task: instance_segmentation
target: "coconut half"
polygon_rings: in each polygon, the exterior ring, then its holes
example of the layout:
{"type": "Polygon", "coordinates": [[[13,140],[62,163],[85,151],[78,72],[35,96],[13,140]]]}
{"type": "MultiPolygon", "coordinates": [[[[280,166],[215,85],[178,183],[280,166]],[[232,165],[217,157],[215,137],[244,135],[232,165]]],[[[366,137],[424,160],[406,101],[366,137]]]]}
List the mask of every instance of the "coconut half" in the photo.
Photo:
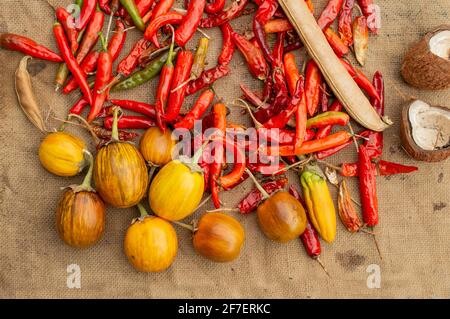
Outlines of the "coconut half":
{"type": "Polygon", "coordinates": [[[401,136],[402,144],[407,153],[417,160],[431,162],[435,162],[443,160],[450,156],[450,109],[438,106],[433,106],[421,100],[414,100],[404,106],[402,111],[401,126],[401,136]]]}
{"type": "Polygon", "coordinates": [[[407,83],[415,87],[423,89],[436,90],[450,88],[450,25],[443,25],[425,35],[422,40],[412,46],[405,56],[401,69],[402,76],[407,83]]]}

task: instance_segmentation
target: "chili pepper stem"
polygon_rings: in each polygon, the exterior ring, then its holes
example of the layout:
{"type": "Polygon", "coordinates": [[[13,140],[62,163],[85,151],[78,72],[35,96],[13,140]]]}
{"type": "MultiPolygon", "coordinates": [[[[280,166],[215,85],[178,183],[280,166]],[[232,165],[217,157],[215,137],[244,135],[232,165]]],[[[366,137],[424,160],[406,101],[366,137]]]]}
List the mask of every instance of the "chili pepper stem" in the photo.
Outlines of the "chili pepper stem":
{"type": "Polygon", "coordinates": [[[221,212],[239,212],[239,209],[237,208],[221,208],[217,209],[209,210],[205,211],[208,213],[221,212]]]}
{"type": "Polygon", "coordinates": [[[355,135],[354,131],[350,122],[349,121],[348,125],[350,132],[351,132],[353,141],[356,148],[357,152],[359,152],[359,149],[357,141],[355,135]]]}
{"type": "Polygon", "coordinates": [[[83,152],[89,164],[88,172],[87,173],[80,187],[83,191],[90,191],[88,192],[94,191],[94,190],[91,185],[92,176],[93,172],[93,157],[91,153],[88,150],[84,149],[83,152]]]}
{"type": "Polygon", "coordinates": [[[207,39],[211,39],[211,37],[204,31],[200,28],[197,28],[196,32],[197,31],[207,38],[207,39]]]}
{"type": "Polygon", "coordinates": [[[319,257],[315,258],[315,259],[324,271],[329,278],[331,278],[331,277],[325,266],[319,257]]]}
{"type": "Polygon", "coordinates": [[[337,171],[341,171],[341,167],[335,165],[327,162],[323,160],[317,159],[316,160],[317,162],[323,164],[328,167],[333,169],[337,171]]]}
{"type": "Polygon", "coordinates": [[[272,173],[272,175],[274,175],[278,174],[282,172],[288,171],[288,170],[298,166],[303,166],[307,164],[312,160],[315,158],[313,156],[309,156],[307,159],[303,159],[297,162],[287,166],[272,173]]]}
{"type": "Polygon", "coordinates": [[[122,79],[123,75],[119,73],[105,86],[100,90],[99,89],[98,94],[102,94],[103,93],[107,90],[111,88],[116,84],[120,82],[122,79]]]}
{"type": "Polygon", "coordinates": [[[195,78],[191,76],[187,80],[183,82],[175,88],[171,90],[171,93],[173,93],[177,91],[188,84],[191,81],[195,79],[195,78]]]}
{"type": "Polygon", "coordinates": [[[381,260],[383,259],[381,253],[377,239],[375,235],[376,234],[372,234],[372,236],[374,240],[375,245],[379,256],[381,260]]]}
{"type": "Polygon", "coordinates": [[[270,196],[266,190],[260,185],[256,178],[247,167],[245,170],[246,172],[253,181],[255,184],[257,188],[262,194],[265,199],[268,199],[270,196]]]}
{"type": "Polygon", "coordinates": [[[253,114],[249,105],[249,104],[242,99],[238,98],[240,99],[236,99],[236,101],[241,102],[247,110],[248,111],[251,118],[256,128],[257,129],[258,129],[264,126],[257,120],[253,114]]]}
{"type": "Polygon", "coordinates": [[[144,219],[146,217],[150,215],[148,213],[144,206],[140,203],[139,204],[138,202],[137,207],[140,213],[140,219],[144,219]]]}
{"type": "MultiPolygon", "coordinates": [[[[69,114],[68,116],[68,120],[69,120],[74,117],[75,118],[76,118],[84,125],[80,125],[83,127],[88,130],[93,138],[95,143],[98,144],[100,141],[93,130],[92,129],[91,125],[82,117],[76,114],[69,114]]],[[[67,121],[63,122],[66,123],[72,123],[73,125],[73,122],[67,121]]]]}

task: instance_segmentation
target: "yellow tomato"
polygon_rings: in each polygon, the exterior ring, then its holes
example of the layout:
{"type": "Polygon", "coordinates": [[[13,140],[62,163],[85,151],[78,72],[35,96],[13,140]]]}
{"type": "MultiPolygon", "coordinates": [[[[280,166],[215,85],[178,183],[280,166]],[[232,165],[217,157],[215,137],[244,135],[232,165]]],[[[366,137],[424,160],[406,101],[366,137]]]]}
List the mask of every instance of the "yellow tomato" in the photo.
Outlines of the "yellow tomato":
{"type": "Polygon", "coordinates": [[[168,222],[160,218],[152,216],[149,216],[139,219],[130,226],[127,231],[124,242],[124,251],[130,263],[138,270],[144,272],[160,272],[165,270],[171,266],[176,256],[178,247],[177,236],[173,226],[168,222]]]}
{"type": "Polygon", "coordinates": [[[149,203],[152,210],[156,215],[165,219],[175,221],[180,220],[192,214],[200,202],[204,191],[204,179],[201,172],[191,168],[187,165],[178,160],[175,160],[170,162],[161,169],[152,181],[149,191],[149,203]]]}
{"type": "Polygon", "coordinates": [[[70,134],[62,132],[55,132],[47,135],[40,145],[39,150],[39,158],[43,167],[53,174],[60,176],[75,176],[84,168],[85,164],[84,155],[85,143],[80,139],[70,134]]]}

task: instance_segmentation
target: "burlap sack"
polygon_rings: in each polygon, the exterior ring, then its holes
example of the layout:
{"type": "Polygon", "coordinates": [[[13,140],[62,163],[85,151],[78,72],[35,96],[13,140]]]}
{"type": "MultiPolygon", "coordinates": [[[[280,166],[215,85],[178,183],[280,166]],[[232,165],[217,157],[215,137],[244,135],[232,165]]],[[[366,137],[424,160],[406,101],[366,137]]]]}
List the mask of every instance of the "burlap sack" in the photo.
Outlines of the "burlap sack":
{"type": "MultiPolygon", "coordinates": [[[[299,240],[283,245],[268,241],[258,229],[255,215],[236,216],[244,225],[247,237],[241,257],[231,264],[216,264],[197,256],[191,245],[191,235],[183,229],[177,229],[180,245],[176,261],[168,272],[157,274],[138,273],[129,265],[122,251],[122,242],[127,225],[138,212],[133,209],[119,210],[108,208],[106,231],[103,240],[95,247],[85,250],[74,250],[60,242],[55,230],[55,208],[63,186],[80,182],[82,177],[62,178],[51,175],[40,166],[36,152],[42,136],[27,120],[19,108],[14,91],[13,76],[22,54],[0,50],[1,79],[0,90],[1,145],[0,158],[0,297],[96,297],[181,298],[210,297],[259,298],[273,297],[296,298],[345,297],[367,298],[372,297],[449,297],[450,238],[449,161],[432,164],[415,162],[401,149],[399,135],[399,115],[403,98],[397,90],[437,104],[449,104],[450,91],[432,92],[417,91],[404,84],[399,75],[399,65],[407,47],[428,30],[449,20],[450,4],[449,0],[413,1],[375,1],[380,5],[383,25],[380,36],[371,37],[368,62],[364,70],[370,77],[377,68],[386,77],[386,112],[396,124],[385,133],[384,159],[419,166],[419,173],[377,179],[380,205],[380,224],[376,229],[383,259],[379,259],[372,237],[362,234],[350,235],[339,223],[337,239],[333,245],[323,244],[322,260],[332,276],[328,278],[316,262],[306,255],[299,240]],[[67,287],[67,267],[72,264],[79,265],[81,272],[81,289],[67,287]],[[379,268],[381,288],[373,288],[376,281],[379,268]]],[[[56,50],[51,29],[55,15],[44,0],[21,1],[3,0],[0,10],[0,31],[24,34],[56,50]]],[[[77,99],[77,95],[63,96],[54,92],[53,78],[58,65],[36,60],[29,65],[38,99],[45,109],[51,108],[59,117],[65,116],[69,106],[77,99]]],[[[250,77],[240,54],[236,53],[231,66],[232,74],[215,85],[218,95],[230,103],[240,95],[239,83],[243,82],[252,87],[258,87],[258,81],[250,77]]],[[[152,102],[156,81],[137,89],[114,96],[152,102]]],[[[248,181],[239,188],[221,195],[226,207],[233,207],[253,185],[248,181]]],[[[206,30],[212,37],[208,60],[214,66],[221,45],[221,38],[218,29],[206,30]]],[[[336,164],[357,159],[354,148],[350,147],[344,152],[330,160],[336,164]]],[[[250,28],[248,17],[242,17],[232,25],[240,32],[250,28]]],[[[241,116],[238,109],[232,108],[234,121],[247,124],[248,116],[241,116]]],[[[124,55],[139,34],[134,29],[129,35],[124,55]]],[[[357,180],[350,180],[354,196],[358,197],[357,180]]],[[[313,1],[319,13],[327,1],[313,1]]],[[[291,182],[298,185],[298,176],[290,175],[291,182]]],[[[52,0],[53,4],[66,5],[70,2],[52,0]]],[[[70,128],[78,134],[82,134],[79,128],[70,128]]],[[[195,47],[195,39],[189,46],[195,47]]]]}

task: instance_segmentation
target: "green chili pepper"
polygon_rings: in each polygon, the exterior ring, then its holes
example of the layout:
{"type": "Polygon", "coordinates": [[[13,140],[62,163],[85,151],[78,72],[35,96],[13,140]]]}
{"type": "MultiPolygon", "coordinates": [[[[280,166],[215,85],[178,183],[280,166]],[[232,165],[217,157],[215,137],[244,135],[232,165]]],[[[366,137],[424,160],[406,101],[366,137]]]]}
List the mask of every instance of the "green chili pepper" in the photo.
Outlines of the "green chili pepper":
{"type": "Polygon", "coordinates": [[[134,24],[139,30],[144,31],[145,29],[145,24],[142,19],[140,15],[139,10],[134,0],[120,0],[120,2],[130,16],[134,24]]]}
{"type": "Polygon", "coordinates": [[[143,84],[147,82],[159,74],[162,68],[166,62],[169,54],[170,53],[166,52],[155,59],[151,62],[143,69],[134,73],[124,80],[120,82],[112,88],[112,91],[117,91],[128,90],[134,88],[143,84]]]}

